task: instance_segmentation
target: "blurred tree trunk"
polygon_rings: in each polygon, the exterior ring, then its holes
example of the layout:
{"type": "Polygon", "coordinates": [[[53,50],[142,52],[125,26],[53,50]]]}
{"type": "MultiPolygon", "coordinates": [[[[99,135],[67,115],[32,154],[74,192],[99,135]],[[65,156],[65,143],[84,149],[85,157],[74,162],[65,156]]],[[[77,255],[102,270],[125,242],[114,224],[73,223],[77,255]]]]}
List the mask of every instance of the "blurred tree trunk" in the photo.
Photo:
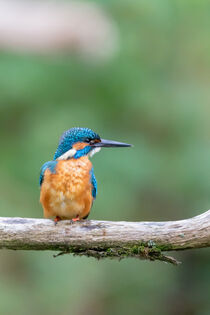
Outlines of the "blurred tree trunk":
{"type": "Polygon", "coordinates": [[[72,53],[94,58],[106,58],[112,55],[116,47],[117,34],[116,29],[113,23],[97,5],[93,3],[79,2],[56,2],[42,1],[0,0],[0,50],[47,55],[59,53],[60,54],[72,53]]]}

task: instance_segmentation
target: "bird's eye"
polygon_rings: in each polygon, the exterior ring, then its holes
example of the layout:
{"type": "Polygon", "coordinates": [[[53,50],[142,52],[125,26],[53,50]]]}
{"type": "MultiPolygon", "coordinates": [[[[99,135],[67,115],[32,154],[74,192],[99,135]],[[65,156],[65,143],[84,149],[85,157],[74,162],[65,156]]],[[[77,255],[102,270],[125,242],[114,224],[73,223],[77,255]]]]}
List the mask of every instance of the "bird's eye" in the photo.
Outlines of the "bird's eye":
{"type": "Polygon", "coordinates": [[[85,141],[84,142],[89,144],[92,145],[96,142],[94,141],[96,140],[87,138],[83,140],[85,141]]]}

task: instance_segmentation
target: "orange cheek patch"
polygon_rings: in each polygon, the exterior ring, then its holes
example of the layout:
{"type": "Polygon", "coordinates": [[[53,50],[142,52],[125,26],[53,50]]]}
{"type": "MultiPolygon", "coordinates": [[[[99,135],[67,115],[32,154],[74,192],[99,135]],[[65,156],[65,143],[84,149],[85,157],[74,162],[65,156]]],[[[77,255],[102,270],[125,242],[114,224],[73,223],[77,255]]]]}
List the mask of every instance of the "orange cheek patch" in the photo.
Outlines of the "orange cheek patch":
{"type": "Polygon", "coordinates": [[[73,145],[73,149],[77,150],[81,150],[87,146],[89,145],[87,144],[89,143],[79,142],[73,145]]]}

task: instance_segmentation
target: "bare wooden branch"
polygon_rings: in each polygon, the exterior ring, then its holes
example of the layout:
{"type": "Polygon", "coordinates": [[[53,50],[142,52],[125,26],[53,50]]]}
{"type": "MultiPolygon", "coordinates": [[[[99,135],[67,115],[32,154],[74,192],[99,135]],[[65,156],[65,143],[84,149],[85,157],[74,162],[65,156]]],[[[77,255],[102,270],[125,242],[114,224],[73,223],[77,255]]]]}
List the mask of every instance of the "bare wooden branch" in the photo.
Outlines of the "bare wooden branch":
{"type": "Polygon", "coordinates": [[[161,252],[167,251],[191,249],[195,248],[210,247],[210,209],[207,212],[192,218],[184,220],[163,222],[122,222],[100,221],[87,220],[73,223],[69,221],[62,221],[55,225],[53,221],[45,219],[15,218],[8,218],[4,217],[0,218],[0,249],[25,250],[49,250],[60,251],[59,255],[66,253],[72,253],[76,255],[82,255],[103,258],[108,257],[121,259],[127,257],[133,257],[142,259],[157,260],[161,260],[175,264],[179,263],[173,258],[165,255],[161,252]]]}

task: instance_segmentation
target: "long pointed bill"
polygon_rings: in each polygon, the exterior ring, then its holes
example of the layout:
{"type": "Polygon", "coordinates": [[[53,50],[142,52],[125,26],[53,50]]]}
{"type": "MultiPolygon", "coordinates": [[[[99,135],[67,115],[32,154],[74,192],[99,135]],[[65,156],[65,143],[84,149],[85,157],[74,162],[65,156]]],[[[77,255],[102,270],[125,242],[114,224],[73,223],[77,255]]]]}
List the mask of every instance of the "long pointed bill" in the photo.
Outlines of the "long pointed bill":
{"type": "Polygon", "coordinates": [[[101,139],[101,142],[97,142],[92,145],[95,147],[130,147],[133,145],[129,144],[120,142],[109,140],[101,139]]]}

